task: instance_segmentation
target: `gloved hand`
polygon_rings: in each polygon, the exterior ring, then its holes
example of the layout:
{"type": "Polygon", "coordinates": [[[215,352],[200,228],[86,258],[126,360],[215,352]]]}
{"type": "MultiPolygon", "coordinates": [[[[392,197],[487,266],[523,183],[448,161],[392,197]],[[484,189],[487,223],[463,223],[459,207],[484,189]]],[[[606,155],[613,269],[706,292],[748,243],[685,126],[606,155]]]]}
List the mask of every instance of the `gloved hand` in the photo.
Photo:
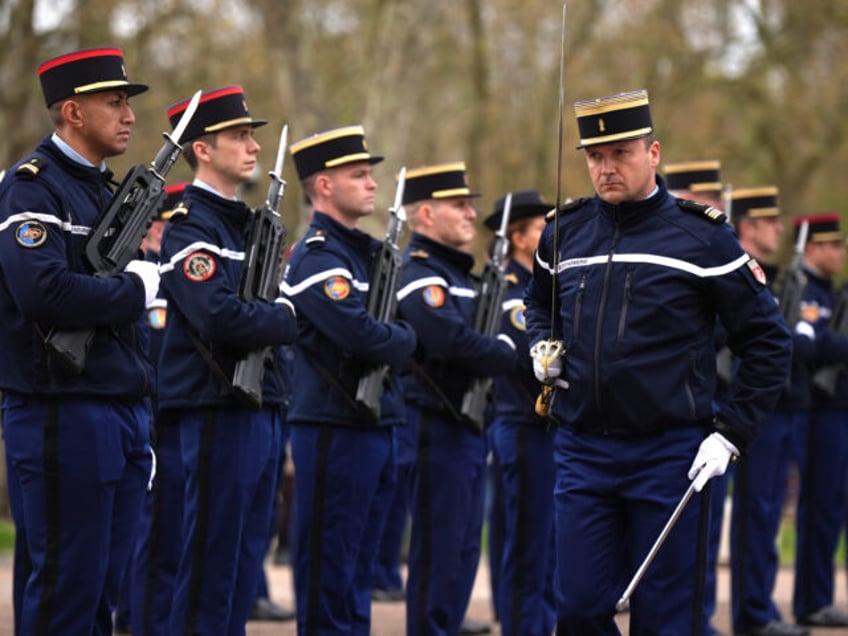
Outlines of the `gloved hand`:
{"type": "Polygon", "coordinates": [[[739,455],[739,450],[725,437],[717,432],[713,432],[702,441],[688,473],[689,480],[694,480],[695,491],[700,492],[709,480],[713,477],[723,475],[732,458],[739,455]]]}
{"type": "Polygon", "coordinates": [[[541,340],[532,346],[530,350],[530,354],[533,360],[533,368],[535,377],[541,382],[549,385],[554,384],[567,389],[569,386],[568,382],[560,378],[562,371],[562,366],[564,351],[564,345],[562,341],[554,340],[541,340]]]}
{"type": "Polygon", "coordinates": [[[811,340],[815,340],[816,336],[814,328],[811,323],[800,319],[796,325],[794,332],[811,340]]]}
{"type": "Polygon", "coordinates": [[[158,265],[153,262],[137,259],[129,262],[123,271],[137,275],[141,280],[143,284],[145,292],[145,307],[149,306],[155,299],[157,294],[160,280],[158,265]]]}

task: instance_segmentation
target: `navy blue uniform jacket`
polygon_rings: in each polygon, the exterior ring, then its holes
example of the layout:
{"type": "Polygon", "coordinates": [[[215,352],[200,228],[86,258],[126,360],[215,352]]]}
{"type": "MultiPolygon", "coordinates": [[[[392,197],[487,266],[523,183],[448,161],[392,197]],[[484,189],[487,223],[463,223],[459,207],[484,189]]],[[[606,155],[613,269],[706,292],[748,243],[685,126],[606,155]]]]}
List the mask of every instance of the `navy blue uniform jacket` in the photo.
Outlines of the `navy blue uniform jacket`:
{"type": "Polygon", "coordinates": [[[113,173],[73,162],[47,137],[40,142],[34,153],[9,170],[0,187],[0,390],[29,394],[116,396],[131,399],[150,394],[153,388],[152,368],[147,355],[148,347],[144,313],[145,291],[138,275],[122,273],[109,277],[93,277],[83,259],[83,244],[99,214],[112,195],[108,183],[113,173]],[[96,329],[83,371],[78,376],[66,371],[49,356],[43,341],[53,327],[64,329],[96,329]],[[35,169],[17,168],[24,164],[34,165],[35,169]]]}
{"type": "MultiPolygon", "coordinates": [[[[729,224],[696,210],[687,210],[667,192],[662,177],[657,177],[658,189],[647,200],[611,205],[597,197],[580,200],[559,214],[558,227],[557,319],[552,332],[566,344],[563,376],[570,384],[570,390],[556,389],[550,414],[554,421],[584,431],[624,436],[685,426],[715,426],[742,450],[750,443],[780,394],[790,365],[791,340],[760,266],[742,250],[729,224]],[[727,332],[727,344],[740,361],[732,386],[715,424],[713,399],[716,391],[715,322],[718,315],[727,332]]],[[[528,333],[531,343],[550,337],[554,223],[548,223],[540,240],[532,280],[526,295],[528,333]]]]}
{"type": "Polygon", "coordinates": [[[262,404],[285,404],[287,390],[283,380],[281,345],[291,343],[296,333],[296,325],[291,304],[282,297],[275,303],[243,301],[237,294],[245,250],[245,236],[252,212],[243,202],[228,200],[191,184],[185,190],[183,201],[188,208],[188,214],[172,216],[163,233],[160,256],[161,292],[167,304],[168,313],[157,368],[159,409],[186,408],[238,404],[230,386],[236,362],[250,351],[273,346],[274,362],[264,370],[262,404]]]}

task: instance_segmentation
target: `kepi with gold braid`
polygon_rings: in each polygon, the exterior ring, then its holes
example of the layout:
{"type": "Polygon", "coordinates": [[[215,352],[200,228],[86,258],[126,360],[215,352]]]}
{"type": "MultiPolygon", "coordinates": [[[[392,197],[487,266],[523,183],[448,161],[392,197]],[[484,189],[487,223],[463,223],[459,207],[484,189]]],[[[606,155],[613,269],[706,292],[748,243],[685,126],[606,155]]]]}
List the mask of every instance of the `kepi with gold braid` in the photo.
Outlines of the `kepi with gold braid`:
{"type": "Polygon", "coordinates": [[[720,160],[705,160],[703,161],[694,161],[671,163],[666,164],[664,171],[667,190],[686,190],[693,193],[719,193],[723,190],[720,175],[720,160]]]}
{"type": "MultiPolygon", "coordinates": [[[[260,119],[254,119],[249,112],[244,92],[240,85],[232,85],[203,92],[195,112],[181,138],[182,143],[194,141],[204,135],[243,125],[248,125],[254,128],[266,124],[268,120],[260,119]]],[[[190,98],[171,105],[167,110],[167,115],[172,128],[176,126],[190,102],[190,98]]]]}
{"type": "Polygon", "coordinates": [[[419,167],[407,171],[403,200],[403,204],[432,199],[443,199],[459,197],[477,197],[481,194],[472,191],[466,182],[466,164],[462,161],[444,163],[419,167]]]}
{"type": "Polygon", "coordinates": [[[764,186],[755,188],[737,189],[733,190],[730,197],[732,222],[744,217],[753,218],[761,218],[776,217],[780,215],[780,210],[778,204],[778,188],[774,186],[764,186]]]}
{"type": "Polygon", "coordinates": [[[826,214],[811,215],[799,217],[793,219],[794,233],[795,240],[797,240],[801,225],[804,221],[808,221],[808,227],[807,242],[821,243],[841,241],[845,238],[840,226],[841,218],[838,213],[824,213],[826,214]]]}
{"type": "Polygon", "coordinates": [[[129,82],[121,49],[116,47],[100,47],[80,50],[58,56],[42,62],[37,70],[47,108],[61,100],[78,95],[114,90],[125,91],[128,96],[134,96],[148,90],[148,85],[129,82]]]}
{"type": "Polygon", "coordinates": [[[189,182],[183,182],[171,185],[165,187],[166,194],[159,211],[158,220],[166,221],[174,215],[174,211],[181,202],[183,198],[184,192],[189,182]]]}
{"type": "Polygon", "coordinates": [[[297,171],[298,175],[301,180],[313,174],[331,168],[358,162],[367,162],[373,165],[383,160],[382,156],[371,155],[368,148],[363,126],[359,125],[351,125],[315,134],[291,145],[290,149],[297,171]]]}
{"type": "Polygon", "coordinates": [[[574,106],[580,139],[579,149],[597,145],[636,139],[653,133],[653,128],[647,91],[641,89],[604,97],[576,102],[574,106]]]}

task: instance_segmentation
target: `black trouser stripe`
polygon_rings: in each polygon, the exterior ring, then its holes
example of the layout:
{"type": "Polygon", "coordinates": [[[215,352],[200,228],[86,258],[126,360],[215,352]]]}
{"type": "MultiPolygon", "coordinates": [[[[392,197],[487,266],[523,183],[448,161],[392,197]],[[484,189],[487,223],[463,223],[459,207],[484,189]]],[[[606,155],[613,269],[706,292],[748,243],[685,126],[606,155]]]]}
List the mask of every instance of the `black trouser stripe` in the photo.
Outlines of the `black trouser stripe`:
{"type": "Polygon", "coordinates": [[[216,422],[214,409],[209,409],[205,416],[202,428],[199,445],[197,470],[198,476],[198,493],[197,520],[195,526],[195,531],[190,544],[193,548],[193,555],[189,583],[187,605],[184,626],[184,635],[190,636],[194,633],[196,624],[203,576],[203,568],[208,531],[211,488],[211,448],[215,433],[216,422]]]}
{"type": "Polygon", "coordinates": [[[323,468],[328,464],[333,431],[329,426],[322,426],[319,432],[317,450],[315,461],[315,480],[313,492],[309,558],[307,577],[307,599],[306,618],[304,628],[306,634],[317,633],[319,624],[319,615],[321,602],[320,595],[320,575],[322,564],[325,495],[327,483],[327,471],[323,468]]]}
{"type": "Polygon", "coordinates": [[[143,595],[143,616],[144,634],[153,634],[153,629],[154,594],[157,585],[156,576],[159,564],[162,558],[161,551],[161,537],[163,521],[163,503],[164,497],[161,480],[156,478],[153,483],[153,488],[150,494],[153,498],[148,543],[147,563],[145,569],[146,574],[143,595]]]}
{"type": "MultiPolygon", "coordinates": [[[[745,457],[741,457],[737,464],[734,475],[734,490],[738,492],[734,500],[734,507],[733,514],[736,520],[737,531],[736,536],[736,549],[732,555],[733,565],[731,569],[732,577],[731,594],[733,598],[743,599],[747,598],[746,581],[746,572],[748,571],[747,536],[749,530],[747,520],[749,512],[748,498],[749,494],[749,463],[745,457]]],[[[749,618],[743,614],[743,622],[749,618]]],[[[741,628],[750,626],[744,624],[739,626],[741,628]]]]}
{"type": "Polygon", "coordinates": [[[59,452],[58,443],[59,429],[58,406],[54,400],[47,403],[43,433],[43,457],[45,502],[45,520],[46,532],[45,541],[44,582],[35,622],[34,635],[49,634],[55,596],[55,590],[59,567],[60,551],[60,481],[58,456],[59,452]]]}
{"type": "MultiPolygon", "coordinates": [[[[511,634],[520,636],[520,625],[523,601],[526,597],[525,590],[527,575],[527,564],[525,556],[533,548],[529,544],[529,504],[524,494],[530,492],[529,473],[528,439],[529,431],[527,427],[522,426],[518,428],[517,461],[517,474],[518,478],[517,491],[517,514],[514,545],[515,553],[515,575],[511,603],[511,634]]],[[[545,579],[540,580],[540,587],[544,589],[545,579]]]]}
{"type": "Polygon", "coordinates": [[[696,543],[695,576],[695,583],[693,599],[691,631],[693,635],[703,634],[704,626],[704,604],[707,562],[707,555],[709,548],[710,508],[712,484],[707,482],[698,501],[700,506],[698,528],[698,535],[696,543]]]}
{"type": "Polygon", "coordinates": [[[417,601],[410,611],[415,612],[414,619],[418,625],[417,633],[428,634],[427,621],[427,610],[431,573],[432,536],[431,529],[432,519],[430,451],[431,444],[430,420],[427,414],[422,412],[419,428],[417,456],[418,484],[418,492],[417,505],[420,535],[420,553],[417,565],[419,569],[419,585],[417,601]]]}
{"type": "Polygon", "coordinates": [[[802,596],[802,611],[806,614],[821,608],[811,607],[813,600],[813,582],[814,574],[812,570],[813,546],[813,536],[815,525],[815,515],[814,494],[817,488],[814,465],[815,457],[815,438],[816,420],[814,412],[810,412],[808,423],[806,465],[800,491],[808,498],[805,514],[805,522],[806,528],[804,542],[800,547],[804,565],[803,568],[806,574],[803,588],[801,592],[802,596]]]}

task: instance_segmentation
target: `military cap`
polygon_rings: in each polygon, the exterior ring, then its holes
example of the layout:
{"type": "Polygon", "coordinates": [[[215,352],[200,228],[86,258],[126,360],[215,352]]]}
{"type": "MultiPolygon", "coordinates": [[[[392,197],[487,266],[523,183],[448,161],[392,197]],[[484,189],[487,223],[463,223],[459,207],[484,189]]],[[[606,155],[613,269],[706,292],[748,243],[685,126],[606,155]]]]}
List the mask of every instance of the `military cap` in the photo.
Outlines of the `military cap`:
{"type": "Polygon", "coordinates": [[[635,139],[649,135],[653,132],[653,128],[647,91],[642,89],[589,100],[578,101],[574,104],[580,140],[579,149],[591,146],[635,139]]]}
{"type": "Polygon", "coordinates": [[[686,190],[696,194],[704,192],[715,193],[721,192],[722,188],[720,177],[720,162],[716,160],[706,160],[704,161],[696,161],[672,163],[666,164],[664,170],[666,185],[669,190],[686,190]]]}
{"type": "Polygon", "coordinates": [[[730,196],[730,203],[728,212],[733,223],[744,217],[751,218],[759,218],[776,217],[780,215],[780,210],[778,206],[778,188],[773,186],[739,189],[733,190],[730,196]]]}
{"type": "Polygon", "coordinates": [[[52,58],[41,63],[37,70],[47,108],[60,100],[79,95],[114,90],[125,91],[130,97],[148,90],[148,85],[129,82],[125,67],[122,49],[113,47],[102,47],[75,51],[52,58]]]}
{"type": "Polygon", "coordinates": [[[187,181],[171,185],[165,187],[166,196],[162,203],[159,210],[158,219],[164,221],[170,219],[174,212],[174,210],[182,200],[185,189],[188,185],[187,181]]]}
{"type": "MultiPolygon", "coordinates": [[[[544,203],[539,192],[533,189],[512,192],[512,196],[509,220],[510,224],[522,219],[545,215],[556,207],[552,204],[544,203]]],[[[506,195],[495,202],[493,213],[484,220],[484,225],[493,231],[497,231],[500,227],[506,199],[506,195]]]]}
{"type": "Polygon", "coordinates": [[[820,243],[836,241],[841,241],[844,236],[840,227],[841,216],[837,213],[826,213],[824,214],[803,216],[795,218],[793,221],[795,241],[797,240],[800,230],[801,225],[806,221],[808,224],[807,242],[820,243]]]}
{"type": "Polygon", "coordinates": [[[364,132],[364,128],[360,125],[351,125],[315,134],[292,144],[290,149],[300,180],[320,171],[356,162],[367,162],[373,165],[382,161],[383,157],[370,154],[364,132]]]}
{"type": "MultiPolygon", "coordinates": [[[[256,127],[266,124],[267,120],[253,118],[249,112],[244,92],[240,85],[232,85],[203,92],[196,110],[183,134],[181,139],[182,143],[193,141],[204,135],[239,126],[246,125],[256,127]]],[[[189,98],[171,105],[167,110],[167,115],[172,128],[176,127],[191,100],[189,98]]]]}
{"type": "Polygon", "coordinates": [[[442,199],[458,197],[478,197],[480,193],[472,192],[466,181],[466,166],[464,162],[458,161],[415,168],[407,171],[403,199],[403,204],[432,199],[442,199]]]}

